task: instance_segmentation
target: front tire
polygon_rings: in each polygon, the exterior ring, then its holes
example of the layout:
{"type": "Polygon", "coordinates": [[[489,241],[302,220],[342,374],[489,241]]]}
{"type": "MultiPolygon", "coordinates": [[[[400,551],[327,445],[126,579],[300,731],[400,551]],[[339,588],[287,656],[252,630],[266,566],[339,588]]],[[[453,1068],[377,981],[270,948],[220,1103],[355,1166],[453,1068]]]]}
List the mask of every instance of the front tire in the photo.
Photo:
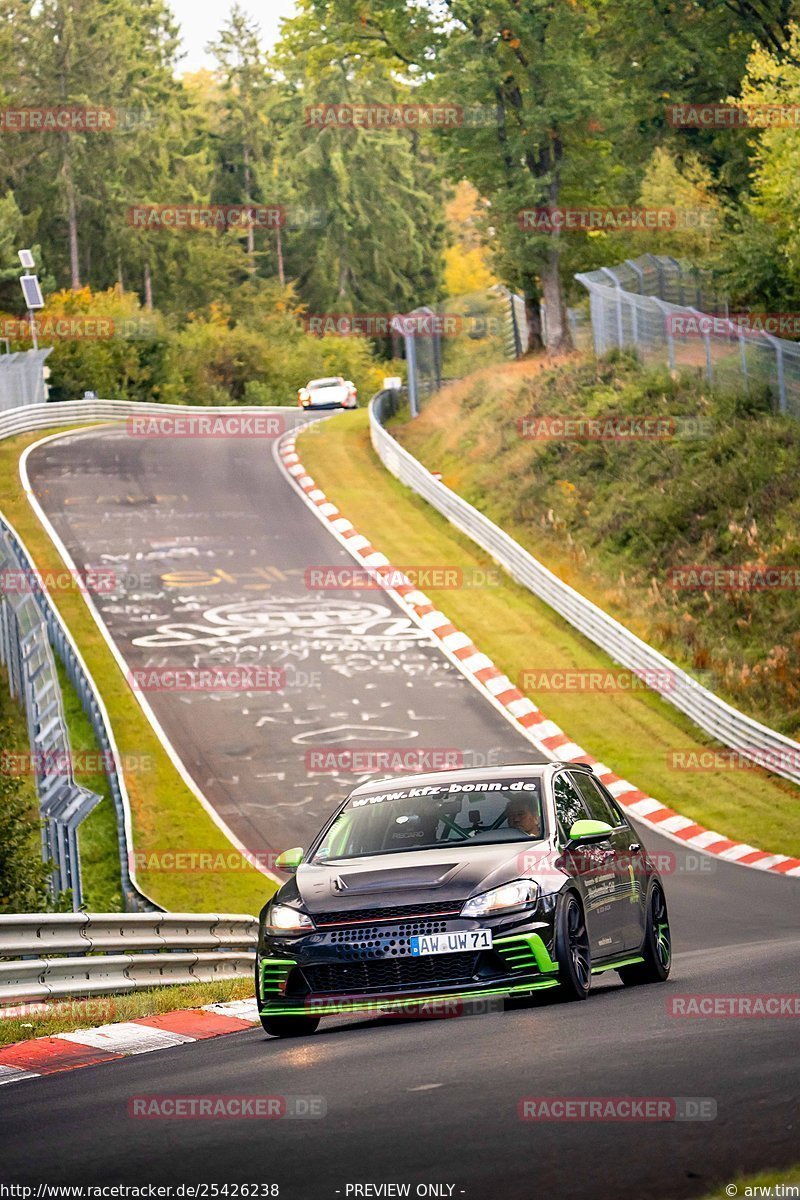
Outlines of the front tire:
{"type": "Polygon", "coordinates": [[[262,1027],[267,1034],[274,1037],[292,1038],[306,1036],[314,1033],[320,1022],[320,1017],[290,1016],[266,1016],[261,1013],[263,1004],[260,989],[260,972],[257,958],[255,972],[255,997],[262,1027]]]}
{"type": "Polygon", "coordinates": [[[559,901],[556,916],[555,944],[562,998],[571,1001],[582,1001],[588,997],[591,984],[591,952],[584,912],[580,901],[574,893],[568,891],[559,901]]]}
{"type": "Polygon", "coordinates": [[[285,1016],[268,1017],[260,1016],[262,1027],[267,1034],[274,1037],[285,1038],[303,1037],[314,1033],[319,1024],[320,1018],[316,1017],[295,1017],[285,1016]]]}
{"type": "Polygon", "coordinates": [[[631,986],[650,983],[665,982],[670,973],[672,956],[671,935],[665,896],[660,883],[655,883],[651,890],[647,908],[646,932],[642,949],[643,962],[621,968],[618,972],[624,986],[631,986]]]}

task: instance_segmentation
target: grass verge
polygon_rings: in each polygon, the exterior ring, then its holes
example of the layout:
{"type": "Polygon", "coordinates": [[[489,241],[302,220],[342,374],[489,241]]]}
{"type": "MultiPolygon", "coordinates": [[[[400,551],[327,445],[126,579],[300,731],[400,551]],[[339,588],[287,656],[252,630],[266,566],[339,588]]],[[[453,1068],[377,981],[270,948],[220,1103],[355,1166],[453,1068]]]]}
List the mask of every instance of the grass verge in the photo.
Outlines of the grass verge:
{"type": "Polygon", "coordinates": [[[7,1045],[26,1039],[57,1034],[114,1022],[121,1022],[180,1009],[199,1007],[209,1004],[252,998],[254,993],[252,978],[243,978],[215,982],[165,986],[123,995],[114,995],[83,1000],[66,999],[52,1002],[45,1011],[31,1011],[18,1016],[0,1017],[0,1045],[7,1045]]]}
{"type": "MultiPolygon", "coordinates": [[[[114,659],[78,589],[60,592],[53,600],[79,648],[106,705],[121,756],[141,766],[125,773],[131,806],[135,851],[141,864],[158,863],[160,854],[183,849],[218,855],[231,851],[231,844],[178,775],[114,659]]],[[[141,887],[162,906],[173,911],[257,912],[276,885],[245,862],[237,869],[182,872],[139,868],[138,877],[141,887]]],[[[18,475],[18,459],[25,448],[54,430],[44,430],[0,442],[0,510],[16,528],[41,572],[64,568],[51,542],[27,501],[18,475]]]]}
{"type": "MultiPolygon", "coordinates": [[[[434,567],[456,566],[468,575],[474,570],[489,571],[493,586],[424,590],[443,610],[515,682],[524,669],[615,669],[611,660],[530,593],[494,567],[487,555],[384,469],[370,445],[367,412],[363,410],[327,420],[314,437],[302,436],[297,440],[301,460],[322,489],[363,534],[394,563],[434,567]]],[[[700,773],[671,767],[668,756],[673,751],[697,752],[712,744],[688,721],[654,693],[553,692],[531,698],[576,741],[619,774],[679,812],[725,835],[773,852],[800,856],[800,789],[759,770],[714,770],[700,773]]]]}

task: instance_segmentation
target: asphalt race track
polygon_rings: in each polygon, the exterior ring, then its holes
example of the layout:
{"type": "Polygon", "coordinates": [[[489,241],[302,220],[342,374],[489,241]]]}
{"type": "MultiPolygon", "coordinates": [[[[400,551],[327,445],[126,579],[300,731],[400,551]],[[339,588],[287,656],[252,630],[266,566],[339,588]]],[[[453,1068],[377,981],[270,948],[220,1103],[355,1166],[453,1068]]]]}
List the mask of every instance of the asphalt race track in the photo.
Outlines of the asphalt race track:
{"type": "Polygon", "coordinates": [[[294,494],[272,459],[273,440],[142,439],[129,436],[121,426],[98,433],[79,432],[42,446],[29,457],[30,483],[80,570],[87,571],[93,598],[132,672],[152,667],[163,681],[166,669],[232,666],[261,670],[264,690],[167,691],[147,690],[147,698],[197,785],[250,851],[263,857],[304,841],[351,786],[368,775],[347,769],[349,751],[449,754],[451,765],[477,766],[543,759],[443,656],[432,636],[420,631],[383,591],[307,587],[306,571],[322,567],[352,568],[353,561],[294,494]]]}
{"type": "MultiPolygon", "coordinates": [[[[436,1195],[482,1200],[563,1197],[673,1198],[696,1195],[744,1170],[787,1166],[800,1159],[797,1019],[681,1019],[669,1014],[668,1000],[684,995],[796,994],[800,959],[800,883],[687,852],[644,830],[647,847],[675,860],[665,879],[677,954],[668,985],[624,990],[613,973],[599,977],[586,1004],[563,1004],[544,992],[533,1007],[441,1020],[330,1019],[305,1041],[279,1042],[254,1031],[0,1088],[0,1159],[7,1182],[116,1183],[273,1182],[288,1200],[324,1200],[357,1195],[352,1185],[445,1185],[436,1195]],[[127,1116],[130,1098],[163,1094],[321,1096],[327,1113],[313,1120],[141,1120],[127,1116]],[[716,1106],[715,1119],[660,1122],[522,1121],[517,1112],[522,1097],[648,1097],[702,1098],[716,1106]]],[[[149,698],[192,775],[244,842],[279,848],[305,840],[353,775],[306,777],[308,745],[450,747],[508,762],[535,759],[533,749],[427,644],[407,630],[398,611],[382,593],[312,592],[304,584],[309,564],[348,564],[348,559],[278,472],[268,445],[255,442],[136,441],[113,429],[59,439],[30,455],[32,485],[79,564],[111,565],[123,547],[130,555],[116,563],[129,576],[117,597],[97,597],[113,635],[131,666],[257,661],[303,671],[285,692],[222,696],[157,692],[149,698]],[[340,604],[379,605],[384,613],[336,609],[340,604]]]]}

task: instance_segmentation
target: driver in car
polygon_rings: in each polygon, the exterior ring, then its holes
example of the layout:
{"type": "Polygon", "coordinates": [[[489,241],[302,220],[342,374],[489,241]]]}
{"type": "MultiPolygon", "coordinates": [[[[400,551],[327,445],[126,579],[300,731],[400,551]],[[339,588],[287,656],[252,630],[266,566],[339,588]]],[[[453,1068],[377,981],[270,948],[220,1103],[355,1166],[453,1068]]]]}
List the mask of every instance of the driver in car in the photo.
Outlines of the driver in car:
{"type": "Polygon", "coordinates": [[[508,801],[505,811],[506,820],[509,826],[531,837],[542,838],[542,832],[539,815],[527,798],[522,796],[515,796],[508,801]]]}

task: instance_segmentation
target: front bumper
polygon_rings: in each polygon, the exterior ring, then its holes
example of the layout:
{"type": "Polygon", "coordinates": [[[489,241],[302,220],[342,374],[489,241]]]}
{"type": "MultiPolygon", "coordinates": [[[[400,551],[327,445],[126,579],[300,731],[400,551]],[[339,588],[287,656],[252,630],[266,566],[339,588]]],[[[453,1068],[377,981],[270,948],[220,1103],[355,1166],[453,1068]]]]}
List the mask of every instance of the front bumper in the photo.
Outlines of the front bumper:
{"type": "Polygon", "coordinates": [[[521,995],[558,985],[558,967],[551,955],[552,944],[551,929],[539,921],[536,928],[494,935],[492,949],[473,953],[414,957],[398,952],[388,930],[380,930],[380,936],[370,938],[364,949],[340,938],[353,931],[338,930],[333,934],[311,934],[299,939],[282,939],[267,946],[258,959],[261,1011],[263,1016],[401,1012],[432,1005],[433,1014],[442,1003],[480,1000],[486,997],[521,995]]]}

